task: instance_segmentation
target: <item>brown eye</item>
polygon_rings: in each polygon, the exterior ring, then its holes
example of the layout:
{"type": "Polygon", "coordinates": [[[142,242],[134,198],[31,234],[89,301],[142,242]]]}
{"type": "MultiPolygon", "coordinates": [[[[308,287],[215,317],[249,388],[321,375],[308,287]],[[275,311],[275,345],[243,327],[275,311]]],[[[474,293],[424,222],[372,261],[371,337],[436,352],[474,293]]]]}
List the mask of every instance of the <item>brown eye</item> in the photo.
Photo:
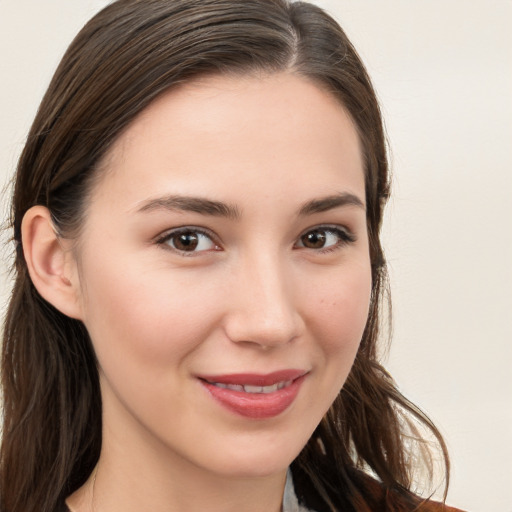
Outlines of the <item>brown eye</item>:
{"type": "Polygon", "coordinates": [[[313,230],[303,235],[300,239],[303,247],[314,249],[320,249],[324,247],[327,238],[325,230],[313,230]]]}
{"type": "Polygon", "coordinates": [[[175,235],[171,238],[172,244],[176,249],[183,251],[194,251],[197,247],[199,243],[199,238],[197,234],[192,232],[187,232],[185,233],[180,233],[175,235]]]}
{"type": "Polygon", "coordinates": [[[347,230],[345,228],[333,226],[334,227],[328,226],[324,227],[319,227],[310,230],[301,235],[295,247],[324,251],[334,249],[356,241],[356,237],[347,230]]]}
{"type": "Polygon", "coordinates": [[[167,245],[179,252],[194,253],[205,251],[216,250],[217,246],[209,235],[198,230],[192,229],[181,229],[169,233],[158,242],[167,245]]]}

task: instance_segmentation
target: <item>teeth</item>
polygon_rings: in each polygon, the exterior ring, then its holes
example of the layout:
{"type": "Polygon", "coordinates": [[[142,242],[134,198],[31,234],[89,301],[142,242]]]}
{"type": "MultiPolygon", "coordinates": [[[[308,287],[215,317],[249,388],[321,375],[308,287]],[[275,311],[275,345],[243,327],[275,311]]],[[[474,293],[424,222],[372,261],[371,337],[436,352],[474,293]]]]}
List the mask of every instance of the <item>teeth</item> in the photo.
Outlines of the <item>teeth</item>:
{"type": "Polygon", "coordinates": [[[277,391],[278,387],[278,383],[270,386],[262,386],[244,385],[244,391],[248,393],[269,393],[277,391]]]}
{"type": "Polygon", "coordinates": [[[244,391],[244,387],[241,385],[237,385],[218,383],[212,383],[217,387],[219,387],[224,389],[228,389],[236,391],[244,391]]]}
{"type": "Polygon", "coordinates": [[[265,394],[272,393],[276,391],[284,388],[292,384],[292,381],[284,381],[268,386],[241,385],[232,384],[216,383],[212,383],[217,387],[237,391],[249,393],[261,394],[265,394]]]}

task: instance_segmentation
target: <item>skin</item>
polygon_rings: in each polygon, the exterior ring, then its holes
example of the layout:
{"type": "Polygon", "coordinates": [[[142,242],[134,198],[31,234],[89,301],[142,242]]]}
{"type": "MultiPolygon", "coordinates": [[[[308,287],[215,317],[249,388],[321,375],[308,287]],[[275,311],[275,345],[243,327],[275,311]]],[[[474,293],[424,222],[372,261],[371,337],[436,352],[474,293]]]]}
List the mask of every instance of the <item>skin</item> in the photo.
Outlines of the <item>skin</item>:
{"type": "Polygon", "coordinates": [[[74,297],[68,299],[66,309],[86,324],[99,361],[104,417],[103,448],[96,472],[67,502],[73,511],[262,511],[280,511],[286,469],[307,441],[343,385],[351,367],[364,329],[370,300],[371,276],[364,199],[364,173],[358,137],[350,116],[335,98],[303,77],[285,73],[266,76],[204,78],[168,92],[152,104],[124,132],[103,162],[101,175],[92,192],[80,240],[59,259],[74,297]],[[231,412],[211,398],[196,376],[241,373],[265,373],[292,368],[308,372],[292,405],[276,417],[253,420],[231,412]],[[198,197],[230,205],[231,217],[165,207],[168,196],[198,197]],[[162,240],[171,230],[186,226],[204,229],[195,252],[176,251],[176,236],[162,240]],[[331,206],[322,211],[297,212],[311,201],[346,194],[354,195],[362,203],[331,206]],[[323,227],[325,247],[311,247],[305,234],[323,227]],[[350,234],[350,242],[334,230],[350,234]]]}

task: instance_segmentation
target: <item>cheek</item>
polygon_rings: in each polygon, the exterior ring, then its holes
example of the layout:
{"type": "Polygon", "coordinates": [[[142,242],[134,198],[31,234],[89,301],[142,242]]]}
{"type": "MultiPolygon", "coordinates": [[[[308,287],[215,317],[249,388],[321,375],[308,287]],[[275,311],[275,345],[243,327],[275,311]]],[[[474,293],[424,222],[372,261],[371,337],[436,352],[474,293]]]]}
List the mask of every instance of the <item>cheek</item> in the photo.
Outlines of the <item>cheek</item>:
{"type": "Polygon", "coordinates": [[[155,373],[164,372],[170,361],[178,362],[186,354],[193,351],[205,338],[217,316],[215,294],[203,285],[200,290],[188,276],[172,272],[163,272],[154,268],[150,271],[132,266],[129,273],[121,269],[104,265],[97,271],[88,273],[85,323],[93,342],[100,365],[108,365],[111,360],[116,369],[123,365],[118,364],[121,360],[137,362],[141,370],[150,366],[155,373]]]}
{"type": "Polygon", "coordinates": [[[316,279],[315,286],[311,286],[307,295],[304,290],[300,291],[304,297],[308,297],[307,305],[303,306],[307,314],[306,319],[314,349],[314,380],[316,387],[309,406],[312,411],[317,409],[318,413],[312,421],[318,421],[327,411],[344,385],[354,362],[367,321],[371,291],[371,273],[370,266],[363,258],[362,262],[329,271],[326,275],[316,279]]]}
{"type": "Polygon", "coordinates": [[[355,353],[359,344],[367,321],[371,292],[371,272],[369,264],[358,264],[345,268],[342,272],[336,273],[317,282],[313,292],[309,291],[309,322],[319,334],[325,351],[330,354],[335,354],[347,351],[355,353]]]}

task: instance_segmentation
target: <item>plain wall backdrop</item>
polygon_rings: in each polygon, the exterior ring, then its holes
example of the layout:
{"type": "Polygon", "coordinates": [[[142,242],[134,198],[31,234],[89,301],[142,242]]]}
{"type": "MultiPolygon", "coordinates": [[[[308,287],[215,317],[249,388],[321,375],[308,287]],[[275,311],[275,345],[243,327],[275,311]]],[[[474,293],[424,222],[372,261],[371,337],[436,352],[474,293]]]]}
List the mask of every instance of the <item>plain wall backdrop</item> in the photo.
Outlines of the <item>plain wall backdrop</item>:
{"type": "MultiPolygon", "coordinates": [[[[338,19],[365,61],[381,101],[390,143],[394,184],[384,232],[394,303],[394,339],[387,364],[403,391],[432,417],[445,436],[452,456],[453,473],[448,502],[474,512],[512,512],[512,279],[512,2],[508,0],[418,0],[319,0],[315,3],[327,9],[338,19]]],[[[85,21],[107,2],[103,0],[0,0],[0,186],[6,187],[39,102],[66,47],[85,21]]],[[[8,251],[3,251],[0,281],[0,305],[4,312],[9,290],[8,251]]],[[[1,195],[1,216],[5,220],[10,196],[1,195]]]]}

